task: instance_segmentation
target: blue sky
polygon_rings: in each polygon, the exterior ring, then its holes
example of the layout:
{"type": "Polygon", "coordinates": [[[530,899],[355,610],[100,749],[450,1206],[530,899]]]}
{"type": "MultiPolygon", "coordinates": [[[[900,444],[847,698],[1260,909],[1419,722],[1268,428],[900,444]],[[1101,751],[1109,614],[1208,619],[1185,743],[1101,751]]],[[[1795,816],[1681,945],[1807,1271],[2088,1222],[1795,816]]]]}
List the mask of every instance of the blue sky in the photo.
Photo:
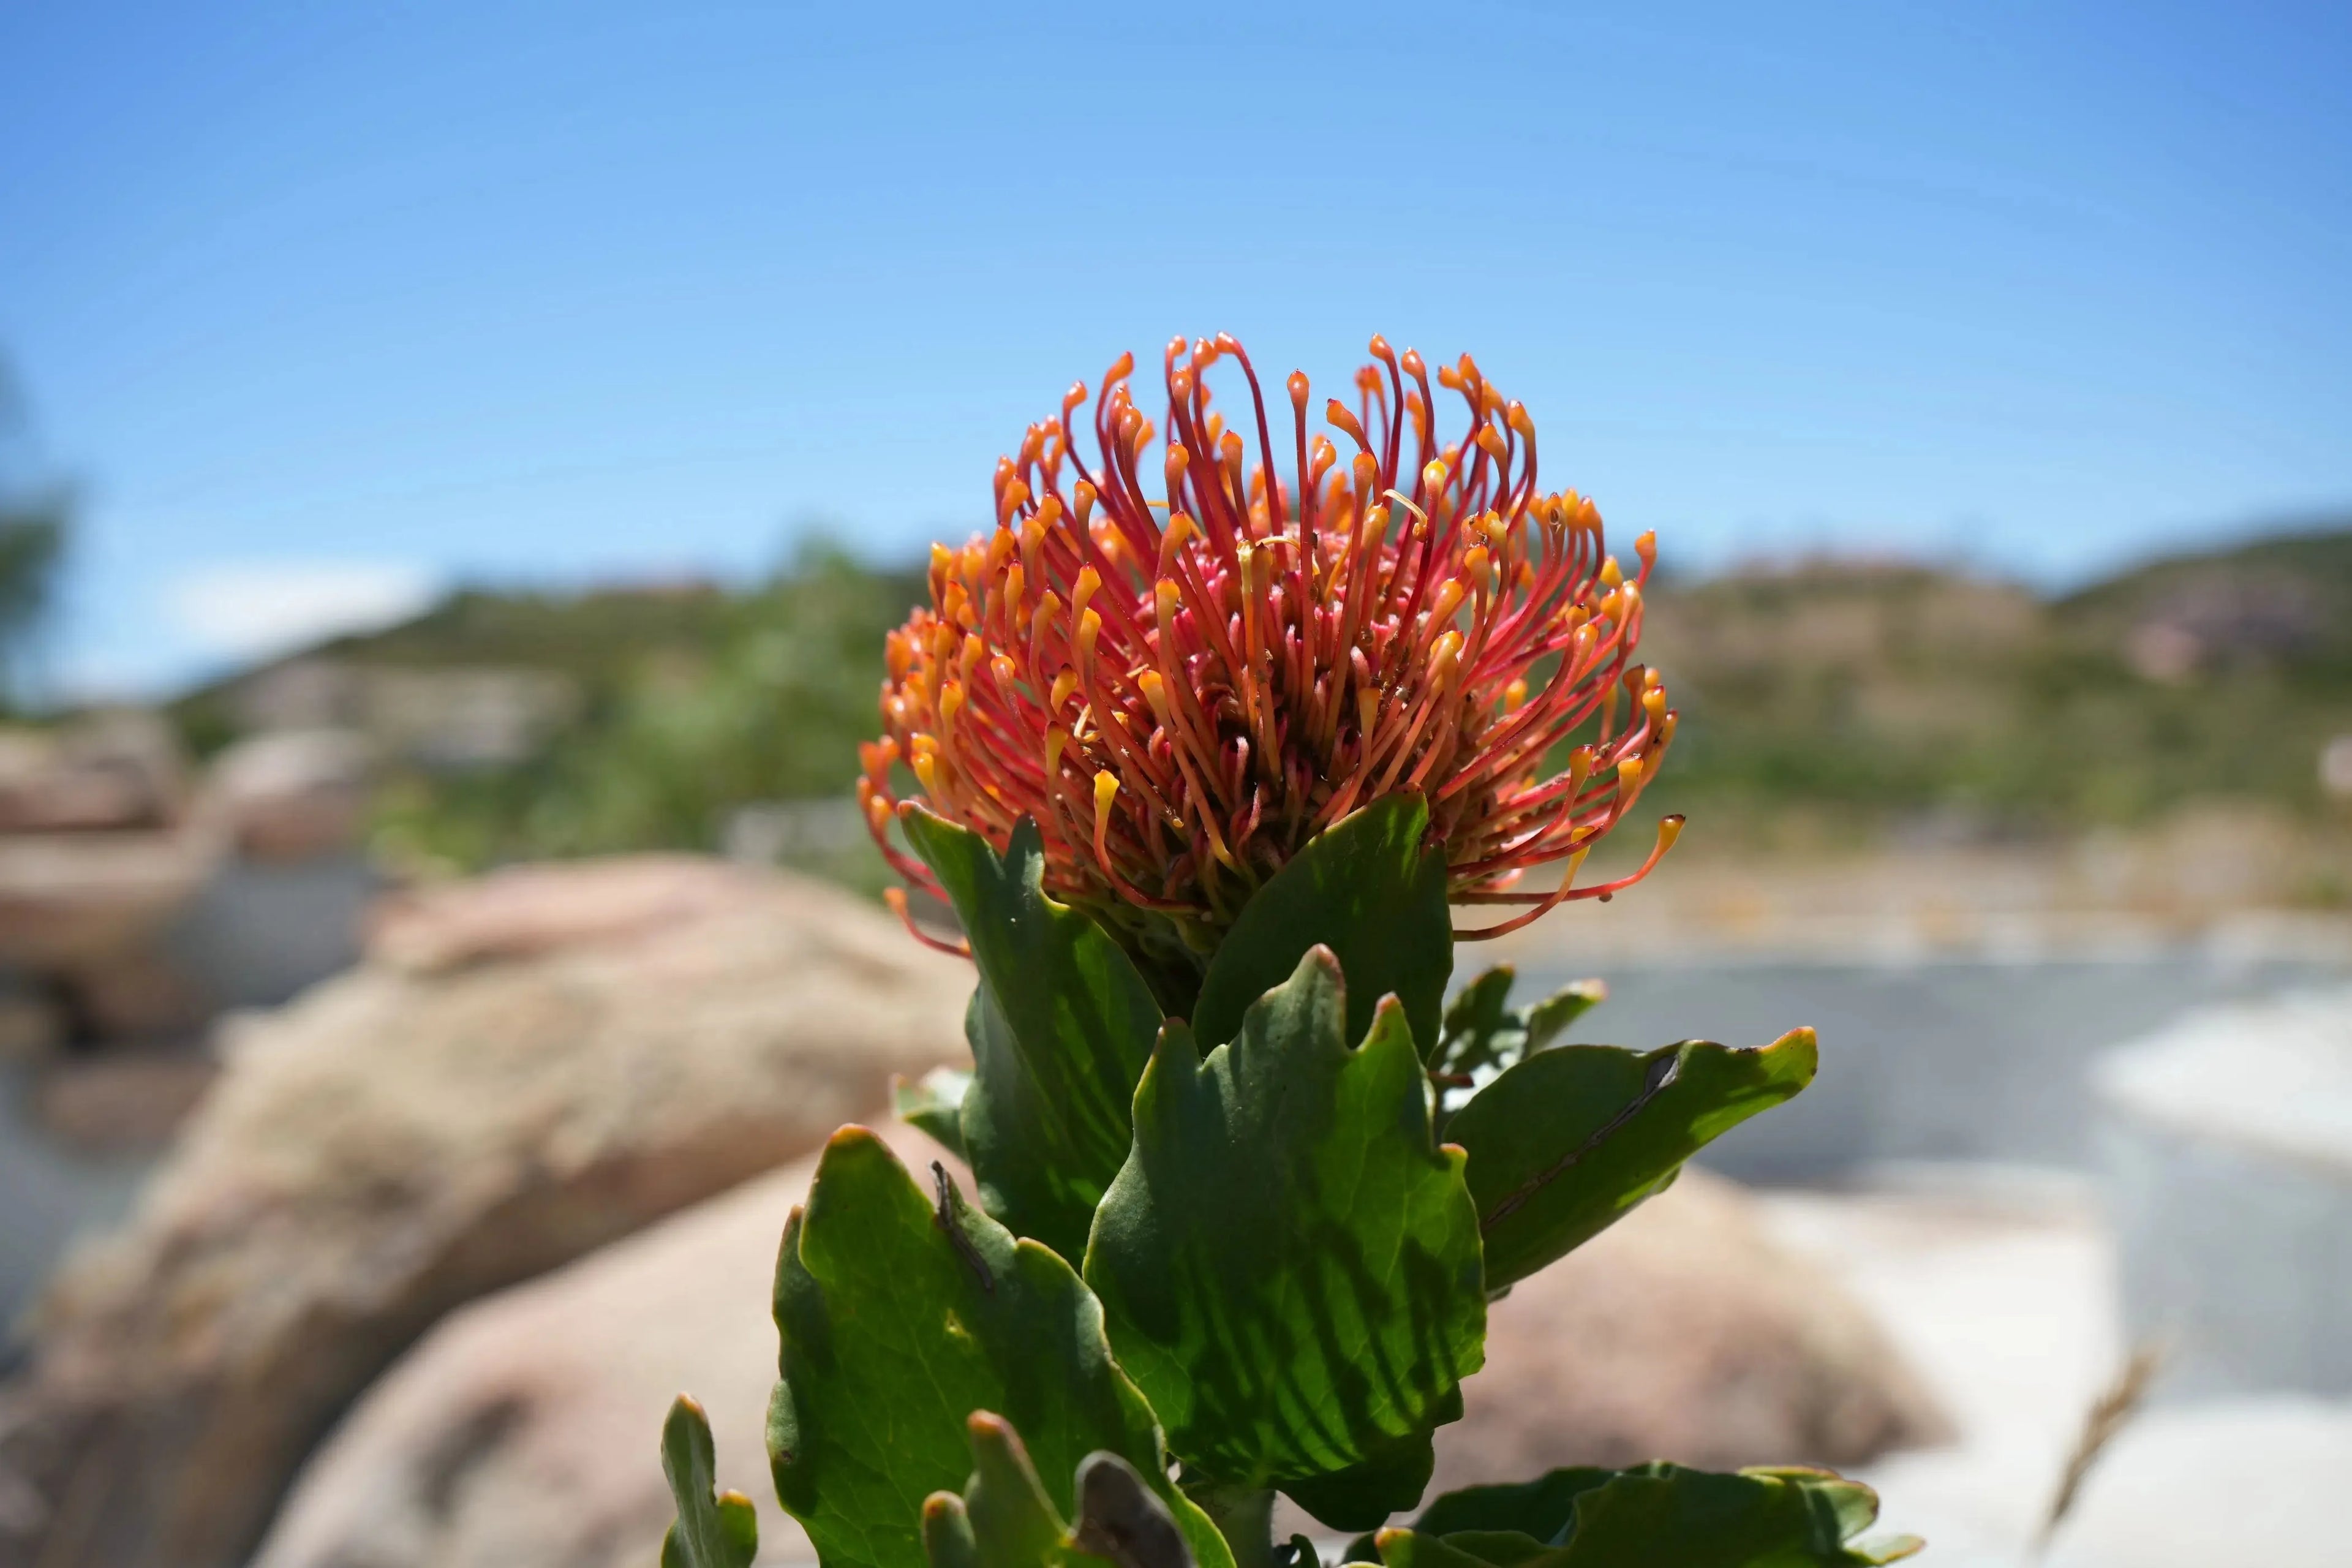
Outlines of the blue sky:
{"type": "Polygon", "coordinates": [[[74,684],[154,689],[320,624],[389,613],[452,580],[556,581],[762,569],[815,519],[880,553],[975,525],[996,455],[1121,349],[1230,329],[1267,364],[1337,383],[1373,331],[1446,358],[1466,348],[1540,423],[1549,478],[1595,494],[1614,526],[1659,529],[1668,559],[1695,566],[1818,546],[1908,551],[2062,582],[2157,548],[2352,500],[2352,7],[2249,5],[1013,7],[121,5],[0,7],[0,333],[51,462],[82,479],[88,499],[58,668],[74,684]]]}

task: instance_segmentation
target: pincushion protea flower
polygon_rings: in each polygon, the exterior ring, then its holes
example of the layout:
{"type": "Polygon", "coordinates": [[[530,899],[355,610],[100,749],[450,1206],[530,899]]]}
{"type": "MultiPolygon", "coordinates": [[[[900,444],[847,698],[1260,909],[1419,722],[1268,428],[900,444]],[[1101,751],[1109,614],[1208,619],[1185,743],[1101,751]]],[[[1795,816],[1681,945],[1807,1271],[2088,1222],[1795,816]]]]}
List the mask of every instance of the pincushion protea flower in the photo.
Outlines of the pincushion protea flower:
{"type": "Polygon", "coordinates": [[[1374,337],[1350,406],[1331,399],[1323,418],[1353,449],[1308,430],[1308,378],[1287,378],[1293,427],[1277,448],[1255,369],[1233,337],[1167,347],[1164,447],[1155,472],[1146,458],[1158,432],[1129,393],[1132,355],[1113,364],[1091,409],[1091,443],[1077,439],[1083,383],[996,469],[994,532],[931,556],[930,597],[888,641],[883,739],[864,747],[860,798],[878,843],[909,881],[937,890],[929,868],[890,846],[894,764],[907,764],[930,808],[1003,846],[1018,818],[1034,818],[1045,844],[1048,890],[1150,946],[1172,931],[1193,953],[1208,952],[1251,894],[1314,836],[1357,808],[1400,790],[1424,794],[1457,904],[1528,905],[1516,917],[1457,937],[1497,937],[1570,899],[1604,897],[1647,874],[1680,829],[1669,816],[1642,868],[1610,883],[1573,886],[1583,856],[1633,807],[1676,727],[1657,673],[1633,662],[1654,544],[1643,534],[1631,576],[1605,551],[1599,512],[1576,491],[1538,492],[1535,424],[1465,356],[1436,377],[1467,406],[1467,429],[1442,441],[1424,361],[1374,337]],[[1247,383],[1251,405],[1240,430],[1212,409],[1206,373],[1230,358],[1247,383]],[[1529,868],[1565,861],[1556,887],[1521,890],[1529,868]]]}

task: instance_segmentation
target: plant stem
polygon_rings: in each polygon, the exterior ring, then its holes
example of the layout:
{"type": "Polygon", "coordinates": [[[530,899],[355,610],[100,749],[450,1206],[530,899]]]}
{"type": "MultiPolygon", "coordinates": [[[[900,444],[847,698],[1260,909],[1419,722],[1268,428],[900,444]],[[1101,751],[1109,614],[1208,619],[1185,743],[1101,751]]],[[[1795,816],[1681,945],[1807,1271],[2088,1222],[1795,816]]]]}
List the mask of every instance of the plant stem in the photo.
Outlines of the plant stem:
{"type": "Polygon", "coordinates": [[[1237,1568],[1274,1568],[1272,1518],[1275,1498],[1274,1490],[1205,1483],[1185,1489],[1189,1496],[1205,1511],[1231,1548],[1237,1568]]]}

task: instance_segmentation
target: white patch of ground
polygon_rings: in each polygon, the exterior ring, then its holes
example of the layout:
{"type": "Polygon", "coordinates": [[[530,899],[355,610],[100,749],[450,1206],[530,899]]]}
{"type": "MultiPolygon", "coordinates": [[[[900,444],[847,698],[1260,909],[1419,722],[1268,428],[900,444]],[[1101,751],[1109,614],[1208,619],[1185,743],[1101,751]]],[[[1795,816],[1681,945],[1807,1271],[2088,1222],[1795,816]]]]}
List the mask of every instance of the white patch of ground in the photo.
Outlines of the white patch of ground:
{"type": "Polygon", "coordinates": [[[1850,1194],[1770,1192],[1764,1198],[1781,1239],[1816,1255],[1877,1312],[1961,1429],[1960,1441],[1944,1449],[1895,1456],[1861,1474],[1882,1493],[1884,1527],[1925,1536],[1934,1568],[2210,1568],[2222,1563],[2352,1564],[2352,1544],[2329,1500],[2352,1468],[2352,1405],[2289,1394],[2202,1404],[2158,1404],[2127,1425],[2101,1458],[2045,1558],[2037,1558],[2036,1537],[2089,1406],[2116,1376],[2126,1352],[2117,1326],[2114,1247],[2089,1192],[2067,1178],[1951,1167],[1900,1172],[1850,1194]]]}

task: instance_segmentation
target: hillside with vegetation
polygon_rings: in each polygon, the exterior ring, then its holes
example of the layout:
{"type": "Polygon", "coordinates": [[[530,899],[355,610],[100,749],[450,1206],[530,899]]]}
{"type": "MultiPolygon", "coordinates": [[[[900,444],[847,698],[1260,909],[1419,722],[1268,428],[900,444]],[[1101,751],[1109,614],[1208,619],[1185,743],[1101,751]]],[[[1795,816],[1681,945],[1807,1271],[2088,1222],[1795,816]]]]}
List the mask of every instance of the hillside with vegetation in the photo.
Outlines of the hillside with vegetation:
{"type": "Polygon", "coordinates": [[[1934,823],[1951,833],[2030,835],[2103,826],[2135,827],[2196,802],[2240,803],[2315,821],[2331,813],[2319,760],[2332,740],[2352,732],[2352,531],[2338,529],[2160,561],[2053,600],[2018,586],[1918,567],[1817,563],[1790,571],[1664,585],[1655,595],[1644,652],[1665,672],[1685,727],[1654,798],[1708,808],[1758,833],[1826,817],[1852,826],[1934,823]]]}
{"type": "MultiPolygon", "coordinates": [[[[2243,807],[2292,822],[2341,826],[2347,807],[2322,784],[2321,753],[2352,729],[2352,525],[2150,563],[2064,597],[1925,566],[1822,560],[1782,571],[1657,583],[1643,654],[1664,670],[1684,721],[1673,758],[1645,804],[1699,816],[1712,842],[1763,849],[1835,843],[1860,847],[1888,835],[2001,842],[2151,826],[2189,806],[2243,807]]],[[[835,550],[814,549],[774,580],[747,590],[693,585],[554,596],[467,592],[392,631],[339,641],[189,696],[175,711],[200,750],[287,716],[268,710],[304,676],[341,681],[330,718],[390,736],[394,761],[378,805],[378,845],[394,858],[455,867],[651,847],[719,848],[747,808],[841,797],[855,778],[855,742],[871,734],[883,637],[922,592],[919,572],[874,570],[835,550]],[[461,745],[419,742],[436,713],[443,729],[488,731],[461,745]]],[[[865,883],[878,877],[872,857],[835,844],[822,868],[865,883]]]]}

